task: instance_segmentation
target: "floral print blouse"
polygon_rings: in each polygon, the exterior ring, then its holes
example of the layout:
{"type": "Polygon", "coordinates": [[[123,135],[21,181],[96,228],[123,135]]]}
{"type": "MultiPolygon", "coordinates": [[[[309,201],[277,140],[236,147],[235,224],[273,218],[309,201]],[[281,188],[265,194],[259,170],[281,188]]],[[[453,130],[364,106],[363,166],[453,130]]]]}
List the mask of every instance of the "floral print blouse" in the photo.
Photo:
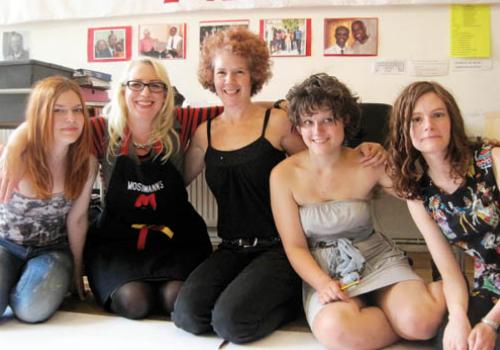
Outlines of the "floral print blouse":
{"type": "Polygon", "coordinates": [[[474,286],[473,295],[477,295],[492,298],[494,304],[500,295],[500,195],[493,171],[492,146],[483,144],[473,147],[473,158],[467,172],[464,184],[453,193],[449,194],[443,192],[436,186],[432,182],[428,176],[423,177],[422,182],[425,208],[438,225],[449,242],[463,250],[474,259],[474,286]]]}

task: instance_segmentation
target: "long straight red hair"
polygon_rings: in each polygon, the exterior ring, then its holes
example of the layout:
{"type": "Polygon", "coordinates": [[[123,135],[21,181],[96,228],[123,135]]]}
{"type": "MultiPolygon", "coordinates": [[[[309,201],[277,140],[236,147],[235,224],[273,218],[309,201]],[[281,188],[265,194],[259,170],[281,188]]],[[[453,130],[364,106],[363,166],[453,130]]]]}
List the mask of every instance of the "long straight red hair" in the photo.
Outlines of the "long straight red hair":
{"type": "Polygon", "coordinates": [[[91,140],[90,124],[79,86],[72,80],[59,76],[54,76],[43,79],[34,85],[28,101],[26,111],[27,135],[27,142],[22,158],[26,171],[25,176],[29,181],[38,198],[47,199],[52,196],[53,186],[53,177],[48,162],[49,154],[54,141],[54,105],[60,95],[68,91],[72,91],[79,97],[84,113],[84,122],[82,132],[79,138],[69,146],[68,152],[64,161],[65,165],[64,194],[65,198],[72,200],[79,196],[89,176],[89,160],[91,140]]]}

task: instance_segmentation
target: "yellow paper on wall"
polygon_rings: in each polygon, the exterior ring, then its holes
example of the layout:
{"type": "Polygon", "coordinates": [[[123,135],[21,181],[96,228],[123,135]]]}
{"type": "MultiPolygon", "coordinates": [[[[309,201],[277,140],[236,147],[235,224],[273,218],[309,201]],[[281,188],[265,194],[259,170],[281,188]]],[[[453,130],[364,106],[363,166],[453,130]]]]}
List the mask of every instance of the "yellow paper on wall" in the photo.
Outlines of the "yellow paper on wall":
{"type": "Polygon", "coordinates": [[[481,58],[490,57],[491,53],[490,18],[490,5],[450,5],[451,19],[450,23],[451,45],[451,56],[465,58],[481,58]]]}

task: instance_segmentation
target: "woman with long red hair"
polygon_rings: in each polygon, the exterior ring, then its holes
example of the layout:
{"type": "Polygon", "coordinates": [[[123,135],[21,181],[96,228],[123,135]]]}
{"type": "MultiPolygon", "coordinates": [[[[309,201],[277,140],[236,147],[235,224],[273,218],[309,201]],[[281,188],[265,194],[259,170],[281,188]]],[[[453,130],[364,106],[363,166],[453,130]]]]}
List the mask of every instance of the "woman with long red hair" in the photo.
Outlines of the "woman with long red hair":
{"type": "Polygon", "coordinates": [[[80,294],[83,290],[81,280],[82,253],[87,229],[87,212],[95,171],[95,162],[90,157],[90,128],[79,86],[67,78],[55,76],[40,81],[33,87],[26,110],[26,121],[14,135],[3,158],[3,169],[19,180],[10,199],[0,205],[0,316],[9,305],[15,316],[21,321],[35,323],[47,320],[58,308],[70,286],[73,275],[80,294]]]}

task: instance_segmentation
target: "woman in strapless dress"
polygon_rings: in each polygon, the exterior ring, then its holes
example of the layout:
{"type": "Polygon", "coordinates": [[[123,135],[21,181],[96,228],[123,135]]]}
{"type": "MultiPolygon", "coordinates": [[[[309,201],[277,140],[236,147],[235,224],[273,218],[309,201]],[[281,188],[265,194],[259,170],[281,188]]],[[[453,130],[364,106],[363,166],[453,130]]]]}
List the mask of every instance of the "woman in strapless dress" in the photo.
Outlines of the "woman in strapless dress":
{"type": "Polygon", "coordinates": [[[287,255],[293,267],[303,280],[303,303],[308,322],[314,334],[322,344],[331,349],[376,349],[385,347],[400,339],[423,340],[433,337],[444,315],[445,307],[441,284],[436,282],[426,285],[411,268],[405,255],[391,240],[374,230],[370,210],[370,200],[373,189],[379,185],[390,191],[391,183],[383,167],[364,167],[359,161],[359,156],[351,149],[343,146],[344,137],[350,137],[356,131],[360,116],[357,100],[343,83],[325,74],[315,74],[291,89],[287,96],[290,118],[305,142],[308,149],[288,158],[275,167],[271,175],[271,198],[274,217],[287,255]]]}

